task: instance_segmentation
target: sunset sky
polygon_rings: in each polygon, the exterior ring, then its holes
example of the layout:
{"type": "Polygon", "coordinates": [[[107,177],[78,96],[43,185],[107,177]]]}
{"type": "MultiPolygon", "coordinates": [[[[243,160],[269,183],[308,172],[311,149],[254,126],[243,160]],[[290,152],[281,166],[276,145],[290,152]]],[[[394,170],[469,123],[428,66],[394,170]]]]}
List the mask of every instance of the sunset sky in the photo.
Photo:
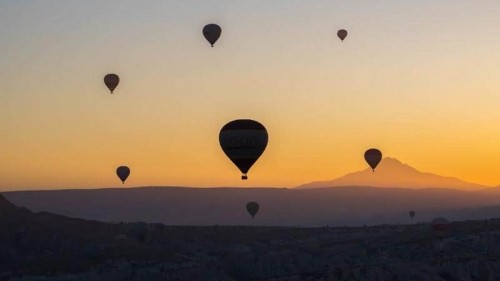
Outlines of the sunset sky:
{"type": "Polygon", "coordinates": [[[133,170],[125,186],[162,185],[203,186],[266,186],[293,187],[310,181],[333,179],[346,173],[367,168],[362,154],[368,148],[377,147],[387,156],[394,157],[420,170],[492,186],[500,185],[500,0],[340,1],[233,1],[184,0],[180,1],[101,1],[16,1],[0,0],[0,190],[87,188],[122,186],[115,174],[116,166],[127,165],[133,170]],[[268,148],[249,172],[249,181],[240,181],[240,171],[224,156],[218,141],[219,129],[229,121],[242,118],[254,119],[266,126],[269,134],[268,148]],[[212,49],[200,30],[210,22],[222,26],[222,36],[212,49]],[[113,96],[101,81],[106,73],[117,73],[122,79],[113,96]],[[335,35],[341,27],[349,31],[343,43],[335,35]]]}

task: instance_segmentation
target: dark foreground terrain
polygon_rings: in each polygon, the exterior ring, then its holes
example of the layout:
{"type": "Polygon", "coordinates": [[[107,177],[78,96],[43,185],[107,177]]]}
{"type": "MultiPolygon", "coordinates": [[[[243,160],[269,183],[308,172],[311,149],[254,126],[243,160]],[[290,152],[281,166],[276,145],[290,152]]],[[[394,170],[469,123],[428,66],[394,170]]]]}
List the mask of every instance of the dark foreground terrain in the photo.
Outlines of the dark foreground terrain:
{"type": "Polygon", "coordinates": [[[221,280],[399,280],[403,281],[420,280],[487,281],[500,280],[500,220],[454,222],[449,233],[441,240],[436,238],[428,224],[394,225],[348,228],[315,228],[212,226],[196,227],[138,223],[104,223],[70,218],[43,212],[35,213],[11,204],[0,195],[0,280],[221,280]]]}

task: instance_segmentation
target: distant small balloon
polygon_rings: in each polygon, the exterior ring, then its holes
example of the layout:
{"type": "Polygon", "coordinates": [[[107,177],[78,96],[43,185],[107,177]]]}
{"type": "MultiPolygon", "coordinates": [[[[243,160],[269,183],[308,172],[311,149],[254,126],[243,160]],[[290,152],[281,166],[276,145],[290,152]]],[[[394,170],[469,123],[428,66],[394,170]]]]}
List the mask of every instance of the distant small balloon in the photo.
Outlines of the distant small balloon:
{"type": "Polygon", "coordinates": [[[125,184],[124,183],[130,174],[130,170],[129,167],[125,166],[120,166],[116,169],[116,173],[118,177],[119,177],[123,184],[125,184]]]}
{"type": "Polygon", "coordinates": [[[340,29],[339,31],[338,29],[337,35],[342,41],[347,37],[348,33],[345,29],[340,29]]]}
{"type": "Polygon", "coordinates": [[[259,209],[259,204],[256,202],[252,202],[254,201],[247,203],[246,207],[247,209],[247,210],[252,217],[252,220],[258,211],[259,209]]]}
{"type": "Polygon", "coordinates": [[[224,152],[228,157],[239,169],[242,173],[242,179],[246,181],[248,171],[259,158],[266,148],[268,141],[268,136],[266,128],[260,123],[256,121],[247,119],[238,119],[230,122],[223,126],[219,134],[219,139],[220,145],[224,152]]]}
{"type": "Polygon", "coordinates": [[[118,85],[120,80],[118,75],[113,73],[109,74],[107,74],[104,78],[104,82],[106,86],[107,86],[111,93],[112,95],[113,93],[113,92],[118,85]]]}
{"type": "Polygon", "coordinates": [[[375,169],[380,162],[382,158],[382,154],[379,149],[371,148],[373,149],[369,149],[365,152],[364,157],[367,163],[369,164],[373,171],[375,171],[375,169]]]}
{"type": "Polygon", "coordinates": [[[220,26],[216,24],[207,24],[203,29],[203,34],[206,39],[211,45],[213,47],[216,42],[219,38],[221,34],[221,30],[222,31],[220,26]]]}
{"type": "Polygon", "coordinates": [[[410,210],[409,213],[409,214],[412,219],[415,215],[416,214],[414,210],[410,210]]]}

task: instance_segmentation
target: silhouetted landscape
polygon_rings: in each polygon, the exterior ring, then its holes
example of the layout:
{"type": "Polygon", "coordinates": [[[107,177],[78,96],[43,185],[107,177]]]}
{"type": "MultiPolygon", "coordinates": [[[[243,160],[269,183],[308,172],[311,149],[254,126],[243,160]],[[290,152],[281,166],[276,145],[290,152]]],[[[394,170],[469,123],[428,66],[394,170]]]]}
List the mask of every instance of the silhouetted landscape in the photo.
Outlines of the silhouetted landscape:
{"type": "Polygon", "coordinates": [[[380,174],[392,173],[400,176],[382,187],[352,186],[335,186],[335,183],[353,183],[375,175],[371,170],[352,173],[331,182],[332,187],[317,187],[321,182],[303,185],[296,188],[219,188],[149,187],[5,192],[0,201],[0,227],[6,231],[2,233],[0,254],[5,261],[0,268],[0,280],[247,280],[450,280],[498,280],[500,275],[500,214],[500,188],[480,188],[473,191],[439,187],[423,187],[432,182],[446,186],[456,182],[461,189],[470,189],[479,185],[420,172],[394,159],[385,158],[380,167],[380,174]],[[429,222],[440,215],[452,219],[451,229],[443,238],[433,231],[429,222]],[[260,208],[253,220],[244,207],[250,199],[259,202],[260,208]],[[422,185],[417,187],[389,187],[409,179],[422,185]],[[415,210],[415,217],[409,217],[408,210],[415,210]]]}
{"type": "Polygon", "coordinates": [[[453,222],[449,233],[443,239],[434,235],[429,224],[385,225],[366,227],[330,227],[308,228],[285,227],[211,226],[172,226],[156,223],[107,223],[66,217],[45,212],[34,213],[25,208],[17,207],[0,196],[0,280],[179,280],[402,280],[478,280],[491,281],[500,279],[500,219],[453,222]]]}
{"type": "Polygon", "coordinates": [[[469,280],[494,281],[500,277],[500,188],[489,188],[418,171],[394,159],[384,158],[377,172],[387,177],[387,172],[398,176],[380,187],[358,186],[335,186],[336,184],[361,182],[368,177],[378,177],[370,170],[352,173],[331,182],[316,182],[293,188],[226,188],[152,187],[23,191],[4,192],[0,199],[0,280],[110,280],[325,280],[337,281],[360,280],[431,280],[442,281],[469,280]],[[436,217],[446,217],[453,222],[444,236],[433,230],[429,221],[436,217]],[[253,199],[259,206],[254,219],[247,211],[246,204],[253,199]],[[409,179],[420,184],[412,187],[390,187],[409,179]],[[442,188],[455,182],[459,188],[442,188]],[[424,187],[437,182],[437,187],[424,187]]]}
{"type": "MultiPolygon", "coordinates": [[[[4,196],[15,204],[37,211],[45,211],[77,218],[110,222],[119,222],[142,221],[150,223],[163,223],[171,225],[206,225],[298,226],[305,227],[340,226],[354,226],[418,222],[426,222],[438,216],[444,216],[453,220],[483,219],[500,217],[500,188],[483,188],[472,191],[429,186],[425,188],[390,187],[345,186],[313,188],[309,184],[296,188],[208,188],[162,187],[115,188],[84,190],[62,190],[5,192],[4,196]],[[253,200],[260,203],[260,211],[253,221],[246,211],[245,206],[247,202],[253,200]],[[417,216],[411,220],[407,213],[410,209],[416,210],[417,216]]],[[[450,179],[418,172],[394,159],[385,158],[375,174],[370,170],[351,174],[342,178],[364,178],[372,176],[377,178],[379,173],[393,181],[392,185],[398,184],[404,177],[409,177],[415,182],[426,183],[444,182],[445,187],[454,182],[463,187],[467,184],[457,179],[450,179]],[[396,176],[391,178],[385,175],[391,172],[396,176]]]]}

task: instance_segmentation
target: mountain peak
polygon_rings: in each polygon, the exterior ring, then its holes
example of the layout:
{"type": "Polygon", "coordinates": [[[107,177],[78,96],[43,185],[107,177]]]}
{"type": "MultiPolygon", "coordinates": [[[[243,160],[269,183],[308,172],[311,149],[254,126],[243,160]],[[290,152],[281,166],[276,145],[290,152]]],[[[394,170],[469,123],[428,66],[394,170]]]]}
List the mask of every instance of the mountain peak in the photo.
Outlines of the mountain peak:
{"type": "Polygon", "coordinates": [[[384,157],[382,161],[386,161],[386,162],[390,161],[398,163],[403,164],[402,162],[395,158],[391,157],[384,157]]]}
{"type": "Polygon", "coordinates": [[[456,178],[440,176],[430,173],[421,172],[409,165],[402,162],[395,158],[385,156],[374,171],[368,167],[361,171],[350,173],[336,179],[327,181],[318,181],[305,184],[296,188],[316,188],[342,186],[362,186],[385,187],[393,188],[397,187],[401,188],[448,188],[466,190],[472,190],[483,189],[487,187],[478,184],[466,182],[456,178]]]}
{"type": "Polygon", "coordinates": [[[381,163],[383,163],[387,165],[387,164],[402,165],[408,166],[408,165],[402,162],[396,158],[390,157],[384,157],[381,161],[381,163]]]}
{"type": "MultiPolygon", "coordinates": [[[[386,157],[381,160],[381,161],[378,166],[377,165],[376,171],[384,171],[389,170],[393,171],[393,169],[402,170],[406,170],[415,172],[419,172],[418,170],[409,165],[405,163],[404,163],[396,158],[390,157],[386,157]]],[[[366,169],[370,170],[372,169],[368,168],[366,169]]]]}

